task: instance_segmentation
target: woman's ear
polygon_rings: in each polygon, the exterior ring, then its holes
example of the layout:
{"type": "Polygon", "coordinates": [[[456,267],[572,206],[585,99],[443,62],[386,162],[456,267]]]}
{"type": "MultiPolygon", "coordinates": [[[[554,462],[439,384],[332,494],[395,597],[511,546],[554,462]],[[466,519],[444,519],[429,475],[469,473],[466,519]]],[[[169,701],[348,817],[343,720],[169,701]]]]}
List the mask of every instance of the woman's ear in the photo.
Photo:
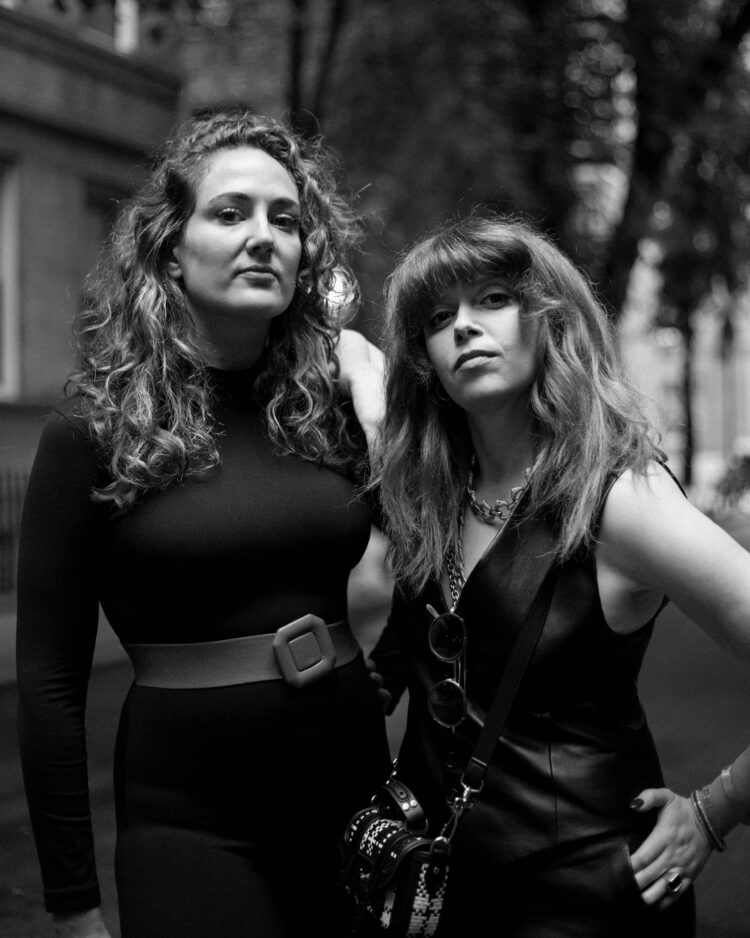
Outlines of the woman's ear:
{"type": "Polygon", "coordinates": [[[167,263],[167,272],[173,279],[178,280],[182,278],[182,272],[180,258],[180,252],[179,245],[175,245],[172,249],[172,257],[167,263]]]}

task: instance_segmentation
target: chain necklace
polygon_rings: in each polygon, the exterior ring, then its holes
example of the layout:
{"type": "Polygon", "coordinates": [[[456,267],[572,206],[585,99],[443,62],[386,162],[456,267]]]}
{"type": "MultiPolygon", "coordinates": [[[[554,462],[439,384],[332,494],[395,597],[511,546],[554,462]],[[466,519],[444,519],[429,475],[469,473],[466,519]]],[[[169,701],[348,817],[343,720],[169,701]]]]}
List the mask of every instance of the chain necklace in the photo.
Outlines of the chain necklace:
{"type": "Polygon", "coordinates": [[[463,503],[459,509],[457,538],[455,543],[451,544],[446,553],[446,562],[449,586],[452,602],[451,612],[455,611],[462,591],[465,584],[462,541],[463,537],[463,503]]]}
{"type": "MultiPolygon", "coordinates": [[[[511,499],[505,502],[497,501],[494,509],[484,502],[478,503],[472,487],[473,481],[474,459],[472,459],[471,469],[466,488],[466,495],[471,509],[484,523],[492,524],[501,521],[501,527],[496,537],[500,536],[528,483],[530,470],[525,470],[525,479],[524,484],[511,490],[511,499]]],[[[464,499],[462,498],[459,505],[457,536],[446,552],[446,562],[448,581],[451,598],[451,613],[455,613],[460,597],[465,585],[463,546],[464,508],[464,499]]],[[[454,665],[453,680],[463,689],[468,713],[477,720],[476,712],[469,700],[466,692],[467,682],[467,669],[466,648],[454,665]]],[[[452,726],[451,732],[456,734],[456,726],[452,726]]]]}
{"type": "MultiPolygon", "coordinates": [[[[473,489],[473,481],[476,458],[474,455],[471,463],[470,472],[466,487],[466,494],[471,510],[482,522],[493,525],[500,523],[499,536],[510,518],[527,486],[531,473],[530,467],[524,470],[524,483],[511,489],[510,500],[497,500],[494,508],[483,501],[479,501],[473,489]]],[[[455,610],[465,583],[463,548],[464,505],[462,500],[459,506],[456,542],[452,543],[446,553],[446,564],[452,604],[451,612],[455,610]]]]}
{"type": "Polygon", "coordinates": [[[511,515],[527,486],[532,471],[527,467],[524,471],[524,484],[511,488],[509,500],[496,499],[494,506],[489,505],[485,500],[479,500],[473,488],[476,463],[476,457],[472,456],[470,470],[466,488],[470,508],[476,517],[481,521],[487,524],[505,523],[511,515]]]}

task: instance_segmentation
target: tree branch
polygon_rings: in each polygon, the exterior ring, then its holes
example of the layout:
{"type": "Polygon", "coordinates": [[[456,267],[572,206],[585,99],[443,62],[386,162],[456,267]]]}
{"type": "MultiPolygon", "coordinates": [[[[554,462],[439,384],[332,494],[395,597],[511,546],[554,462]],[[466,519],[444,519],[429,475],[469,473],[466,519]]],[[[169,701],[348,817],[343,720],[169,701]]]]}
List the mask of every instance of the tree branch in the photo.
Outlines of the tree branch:
{"type": "Polygon", "coordinates": [[[320,62],[312,100],[311,110],[318,120],[321,120],[324,108],[325,92],[340,35],[347,18],[350,9],[348,0],[333,0],[330,10],[327,32],[326,42],[320,62]]]}

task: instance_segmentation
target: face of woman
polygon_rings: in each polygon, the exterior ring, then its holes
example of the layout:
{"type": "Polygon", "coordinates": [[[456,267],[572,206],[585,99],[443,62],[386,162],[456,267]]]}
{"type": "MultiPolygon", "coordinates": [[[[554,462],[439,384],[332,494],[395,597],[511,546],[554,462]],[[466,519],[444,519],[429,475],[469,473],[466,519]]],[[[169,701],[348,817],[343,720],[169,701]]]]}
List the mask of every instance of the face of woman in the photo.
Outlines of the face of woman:
{"type": "Polygon", "coordinates": [[[174,260],[169,266],[170,275],[182,281],[188,309],[198,324],[210,328],[217,318],[249,320],[248,325],[267,329],[269,321],[286,310],[293,297],[301,255],[299,195],[294,180],[282,165],[262,150],[250,147],[219,150],[208,159],[208,167],[196,188],[194,209],[173,252],[174,260]]]}
{"type": "Polygon", "coordinates": [[[439,298],[425,320],[424,332],[427,354],[443,387],[452,400],[470,414],[481,415],[514,400],[526,403],[536,370],[535,344],[537,329],[536,320],[523,315],[518,301],[502,278],[491,276],[477,279],[470,284],[458,284],[439,298]]]}

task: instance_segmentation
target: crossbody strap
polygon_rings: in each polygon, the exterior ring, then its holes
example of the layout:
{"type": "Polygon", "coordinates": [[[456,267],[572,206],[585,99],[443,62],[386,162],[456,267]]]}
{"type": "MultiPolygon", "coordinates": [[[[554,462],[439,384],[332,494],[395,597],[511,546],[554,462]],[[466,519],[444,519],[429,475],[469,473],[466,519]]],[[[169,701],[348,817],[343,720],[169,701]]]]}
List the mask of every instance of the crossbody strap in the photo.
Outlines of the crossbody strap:
{"type": "Polygon", "coordinates": [[[547,565],[543,573],[543,579],[515,641],[500,681],[492,704],[462,777],[462,784],[471,790],[477,791],[481,788],[492,754],[496,746],[519,687],[537,644],[549,610],[557,576],[557,570],[552,568],[551,556],[547,555],[541,561],[547,565]]]}

